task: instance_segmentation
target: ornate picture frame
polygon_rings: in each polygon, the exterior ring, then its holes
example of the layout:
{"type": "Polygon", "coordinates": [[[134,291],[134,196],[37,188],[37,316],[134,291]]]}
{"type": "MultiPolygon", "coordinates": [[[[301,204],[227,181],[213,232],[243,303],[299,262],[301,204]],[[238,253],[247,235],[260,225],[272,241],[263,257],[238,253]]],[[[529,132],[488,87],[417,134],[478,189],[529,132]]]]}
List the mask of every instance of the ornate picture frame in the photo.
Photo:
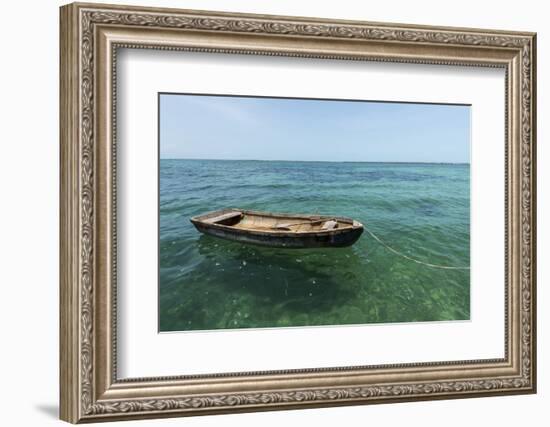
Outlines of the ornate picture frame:
{"type": "Polygon", "coordinates": [[[529,393],[536,392],[536,213],[535,126],[536,36],[532,33],[345,21],[77,3],[61,7],[60,122],[61,151],[60,288],[60,418],[71,423],[298,408],[529,393]],[[500,359],[371,366],[349,366],[231,374],[219,373],[199,376],[117,379],[116,288],[117,249],[116,230],[116,66],[118,48],[172,50],[329,59],[382,61],[417,64],[469,65],[504,68],[506,75],[505,101],[506,105],[505,226],[505,357],[500,359]]]}

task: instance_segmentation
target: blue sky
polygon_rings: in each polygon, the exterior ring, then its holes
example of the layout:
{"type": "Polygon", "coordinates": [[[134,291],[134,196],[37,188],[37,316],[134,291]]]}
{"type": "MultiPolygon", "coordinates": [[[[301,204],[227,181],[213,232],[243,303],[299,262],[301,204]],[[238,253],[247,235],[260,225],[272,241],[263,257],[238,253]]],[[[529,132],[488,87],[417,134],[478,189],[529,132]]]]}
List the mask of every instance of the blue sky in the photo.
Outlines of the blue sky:
{"type": "Polygon", "coordinates": [[[160,94],[160,158],[318,161],[427,162],[470,163],[470,106],[454,105],[340,101],[166,94],[160,94]]]}

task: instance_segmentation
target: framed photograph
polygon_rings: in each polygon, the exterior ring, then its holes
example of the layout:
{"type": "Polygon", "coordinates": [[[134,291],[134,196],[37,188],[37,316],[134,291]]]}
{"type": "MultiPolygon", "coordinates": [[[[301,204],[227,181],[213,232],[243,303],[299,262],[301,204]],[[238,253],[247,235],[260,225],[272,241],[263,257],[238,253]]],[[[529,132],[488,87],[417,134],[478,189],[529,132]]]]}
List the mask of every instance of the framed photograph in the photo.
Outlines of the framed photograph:
{"type": "Polygon", "coordinates": [[[88,4],[72,4],[61,7],[61,217],[60,350],[61,418],[72,423],[297,408],[528,393],[536,392],[536,311],[535,34],[530,33],[88,4]]]}

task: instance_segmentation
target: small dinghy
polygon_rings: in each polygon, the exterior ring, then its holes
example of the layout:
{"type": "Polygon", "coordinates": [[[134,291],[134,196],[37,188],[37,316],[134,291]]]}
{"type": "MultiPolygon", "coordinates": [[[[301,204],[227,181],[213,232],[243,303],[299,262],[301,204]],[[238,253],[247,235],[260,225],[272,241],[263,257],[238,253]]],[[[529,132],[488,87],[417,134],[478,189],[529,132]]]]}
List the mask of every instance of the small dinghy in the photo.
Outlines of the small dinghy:
{"type": "Polygon", "coordinates": [[[234,209],[224,209],[193,217],[190,220],[198,230],[203,233],[229,240],[265,246],[284,248],[303,248],[342,247],[349,246],[355,243],[363,232],[363,225],[359,222],[352,219],[343,217],[312,215],[301,215],[274,213],[234,209]]]}

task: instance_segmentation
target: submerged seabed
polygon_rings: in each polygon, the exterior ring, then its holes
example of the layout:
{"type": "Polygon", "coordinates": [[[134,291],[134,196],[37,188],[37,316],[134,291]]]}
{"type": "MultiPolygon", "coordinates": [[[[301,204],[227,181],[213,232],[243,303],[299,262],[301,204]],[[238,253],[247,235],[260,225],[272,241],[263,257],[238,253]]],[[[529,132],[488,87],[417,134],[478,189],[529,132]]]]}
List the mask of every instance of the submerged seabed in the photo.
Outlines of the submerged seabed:
{"type": "Polygon", "coordinates": [[[456,320],[470,319],[470,285],[469,270],[437,270],[408,261],[389,252],[365,233],[353,247],[338,249],[290,250],[256,247],[222,240],[199,234],[189,221],[190,217],[210,210],[231,207],[280,212],[313,213],[347,216],[357,219],[392,246],[406,254],[435,264],[469,266],[470,226],[470,165],[428,164],[187,160],[160,160],[160,245],[159,322],[161,331],[205,330],[218,329],[456,320]]]}

